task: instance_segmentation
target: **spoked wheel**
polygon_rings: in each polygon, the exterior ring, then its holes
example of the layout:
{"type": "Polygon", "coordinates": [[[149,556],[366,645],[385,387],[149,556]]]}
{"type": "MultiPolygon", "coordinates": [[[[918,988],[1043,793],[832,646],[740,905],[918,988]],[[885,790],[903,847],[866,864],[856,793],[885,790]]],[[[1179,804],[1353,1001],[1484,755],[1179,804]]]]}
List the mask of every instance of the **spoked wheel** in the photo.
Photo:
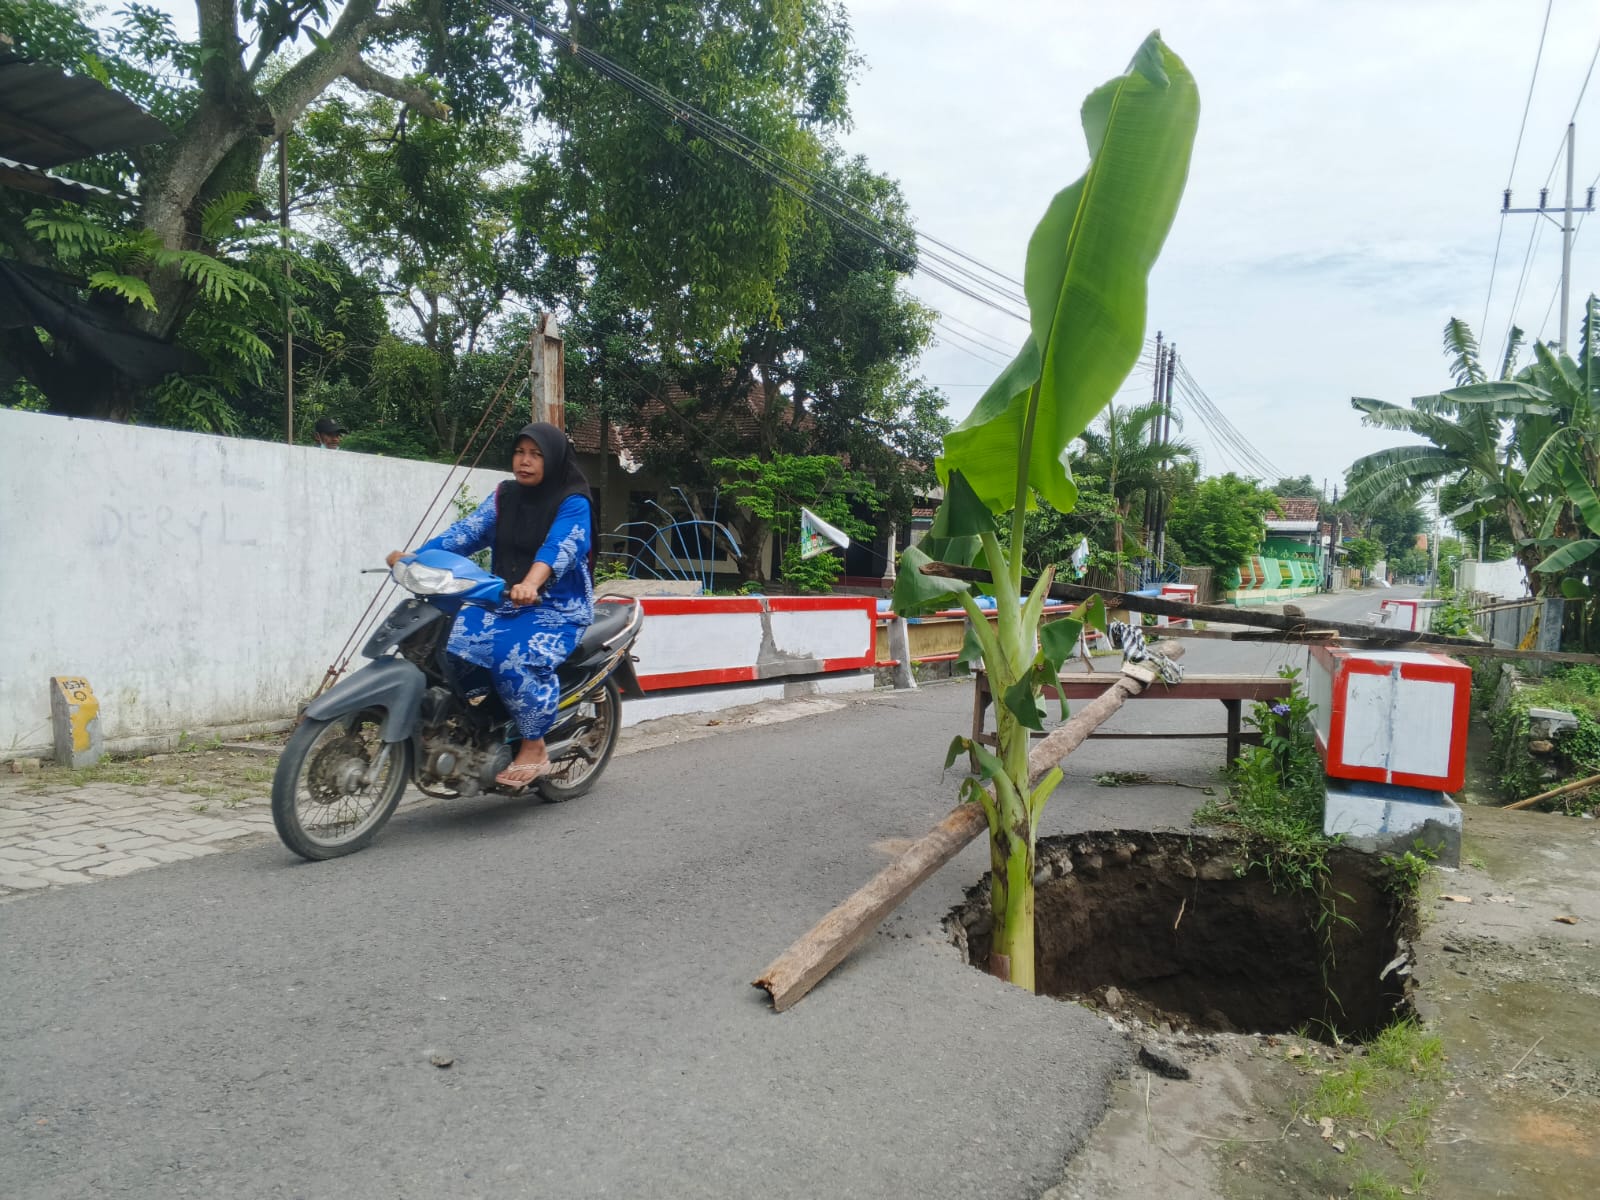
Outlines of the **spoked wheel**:
{"type": "Polygon", "coordinates": [[[621,697],[617,684],[608,677],[603,685],[580,703],[576,721],[587,726],[576,740],[584,752],[561,760],[554,772],[539,779],[535,785],[546,801],[562,802],[585,794],[604,770],[615,748],[620,730],[621,697]]]}
{"type": "Polygon", "coordinates": [[[304,719],[291,737],[279,761],[272,788],[272,812],[277,832],[287,847],[308,860],[323,860],[351,853],[366,847],[396,808],[411,774],[413,749],[410,742],[385,743],[380,735],[385,711],[370,709],[331,721],[304,719]]]}

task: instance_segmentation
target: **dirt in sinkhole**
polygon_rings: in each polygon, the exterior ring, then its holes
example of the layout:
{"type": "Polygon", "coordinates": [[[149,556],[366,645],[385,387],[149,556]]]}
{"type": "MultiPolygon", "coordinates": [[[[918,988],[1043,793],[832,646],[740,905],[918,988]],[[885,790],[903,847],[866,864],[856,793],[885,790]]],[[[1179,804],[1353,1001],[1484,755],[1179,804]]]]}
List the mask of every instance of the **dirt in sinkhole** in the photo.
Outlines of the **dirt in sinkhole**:
{"type": "MultiPolygon", "coordinates": [[[[1314,1037],[1363,1038],[1409,1011],[1407,990],[1416,912],[1390,884],[1390,871],[1374,857],[1337,849],[1328,854],[1331,876],[1319,892],[1274,882],[1257,855],[1235,839],[1115,830],[1041,839],[1036,876],[1036,970],[1039,993],[1081,1000],[1156,1024],[1229,1032],[1305,1032],[1314,1037]]],[[[946,923],[970,963],[982,966],[989,957],[992,924],[989,879],[985,876],[946,923]]]]}

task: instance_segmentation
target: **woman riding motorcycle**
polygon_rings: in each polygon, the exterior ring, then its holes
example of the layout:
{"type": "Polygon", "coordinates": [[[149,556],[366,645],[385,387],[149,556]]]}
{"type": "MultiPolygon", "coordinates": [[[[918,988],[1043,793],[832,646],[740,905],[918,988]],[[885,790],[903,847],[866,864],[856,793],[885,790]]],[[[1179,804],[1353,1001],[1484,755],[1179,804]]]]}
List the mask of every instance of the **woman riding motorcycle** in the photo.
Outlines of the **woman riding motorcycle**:
{"type": "MultiPolygon", "coordinates": [[[[560,691],[555,674],[593,620],[593,588],[588,559],[593,542],[591,494],[568,436],[553,425],[543,422],[526,425],[517,436],[512,463],[513,476],[473,512],[418,548],[466,555],[491,547],[491,570],[508,584],[507,601],[497,609],[463,606],[450,635],[448,652],[492,672],[495,689],[516,723],[522,740],[512,763],[494,779],[500,786],[519,791],[554,769],[543,738],[554,720],[560,691]]],[[[386,559],[391,568],[406,552],[394,551],[386,559]]]]}

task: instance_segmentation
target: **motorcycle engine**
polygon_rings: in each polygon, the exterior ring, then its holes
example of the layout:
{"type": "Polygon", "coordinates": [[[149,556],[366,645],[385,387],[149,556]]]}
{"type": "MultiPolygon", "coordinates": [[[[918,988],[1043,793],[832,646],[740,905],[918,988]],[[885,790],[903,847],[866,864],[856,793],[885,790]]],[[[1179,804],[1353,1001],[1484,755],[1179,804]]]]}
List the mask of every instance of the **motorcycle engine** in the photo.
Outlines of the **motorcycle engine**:
{"type": "Polygon", "coordinates": [[[511,764],[512,748],[502,742],[483,743],[471,724],[463,718],[451,693],[447,689],[435,687],[425,693],[421,711],[422,764],[418,775],[424,791],[446,787],[459,796],[477,795],[492,786],[496,776],[511,764]]]}

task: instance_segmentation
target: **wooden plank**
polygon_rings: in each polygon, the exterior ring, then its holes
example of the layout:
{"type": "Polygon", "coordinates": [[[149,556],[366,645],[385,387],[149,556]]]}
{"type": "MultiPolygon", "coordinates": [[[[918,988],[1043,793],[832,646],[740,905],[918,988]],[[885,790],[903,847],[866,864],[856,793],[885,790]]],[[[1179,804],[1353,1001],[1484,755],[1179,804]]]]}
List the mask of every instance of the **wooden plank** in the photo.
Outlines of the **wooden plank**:
{"type": "MultiPolygon", "coordinates": [[[[981,805],[966,802],[951,812],[929,833],[915,843],[774,960],[752,985],[769,993],[776,1011],[783,1012],[803,997],[858,945],[924,880],[988,827],[981,805]]],[[[1035,783],[1077,747],[1095,728],[1119,708],[1123,702],[1158,678],[1153,670],[1126,665],[1118,675],[1105,677],[1111,682],[1102,695],[1043,740],[1029,755],[1030,783],[1035,783]]]]}
{"type": "Polygon", "coordinates": [[[825,916],[805,936],[771,964],[753,983],[770,994],[775,1011],[783,1012],[804,996],[882,922],[918,885],[986,829],[986,818],[980,805],[963,803],[951,812],[934,829],[911,846],[865,886],[825,916]]]}
{"type": "Polygon", "coordinates": [[[1267,632],[1244,630],[1193,630],[1164,627],[1156,631],[1160,638],[1223,640],[1256,645],[1321,645],[1360,650],[1401,650],[1493,659],[1511,659],[1529,661],[1589,663],[1600,662],[1600,654],[1575,652],[1519,650],[1480,641],[1461,646],[1459,638],[1445,641],[1426,639],[1401,645],[1375,638],[1318,635],[1324,633],[1320,628],[1303,633],[1267,632]]]}
{"type": "MultiPolygon", "coordinates": [[[[1162,597],[1154,597],[1054,582],[1048,591],[1051,598],[1078,602],[1100,596],[1108,610],[1121,609],[1136,612],[1298,632],[1311,628],[1336,630],[1341,636],[1356,637],[1393,646],[1428,639],[1439,645],[1474,647],[1481,644],[1470,639],[1427,635],[1416,631],[1387,629],[1371,625],[1321,620],[1313,622],[1308,618],[1241,608],[1193,604],[1162,597]]],[[[921,567],[923,574],[983,583],[992,582],[988,571],[934,561],[921,567]]],[[[1029,592],[1037,581],[1024,579],[1022,589],[1029,592]]],[[[1592,655],[1589,659],[1600,661],[1600,655],[1592,655]]]]}
{"type": "MultiPolygon", "coordinates": [[[[1228,679],[1199,679],[1192,682],[1187,678],[1179,684],[1153,687],[1142,692],[1136,697],[1158,700],[1256,700],[1280,698],[1290,694],[1291,688],[1289,681],[1274,677],[1228,679]]],[[[1051,699],[1063,693],[1068,700],[1089,698],[1099,694],[1103,689],[1095,686],[1091,679],[1061,679],[1058,685],[1044,688],[1044,694],[1051,699]]]]}

